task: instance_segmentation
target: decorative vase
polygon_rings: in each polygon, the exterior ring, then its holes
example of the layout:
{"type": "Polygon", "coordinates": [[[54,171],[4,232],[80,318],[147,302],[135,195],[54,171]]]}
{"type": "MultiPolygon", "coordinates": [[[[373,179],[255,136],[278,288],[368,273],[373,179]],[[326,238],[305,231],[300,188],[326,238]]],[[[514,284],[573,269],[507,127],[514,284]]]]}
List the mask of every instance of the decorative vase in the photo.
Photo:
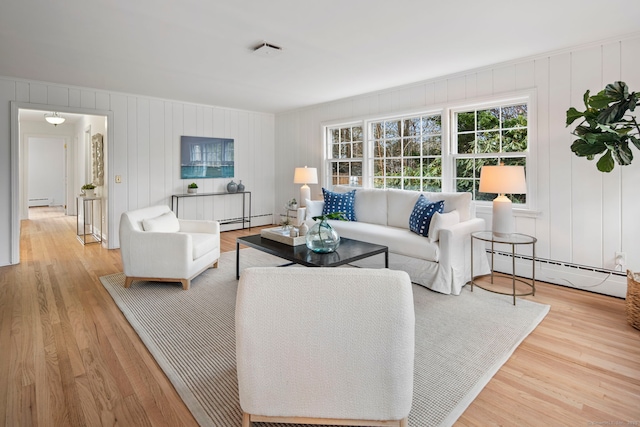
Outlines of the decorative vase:
{"type": "Polygon", "coordinates": [[[84,191],[85,197],[90,198],[91,198],[95,196],[95,190],[93,189],[85,189],[84,191]]]}
{"type": "Polygon", "coordinates": [[[338,247],[340,243],[340,238],[338,234],[325,219],[315,223],[306,234],[306,246],[314,252],[319,253],[327,253],[334,252],[338,247]]]}
{"type": "Polygon", "coordinates": [[[238,190],[238,186],[233,180],[227,184],[227,192],[232,193],[236,193],[238,190]]]}
{"type": "Polygon", "coordinates": [[[305,222],[301,222],[303,223],[299,226],[299,235],[302,236],[306,236],[309,231],[309,228],[305,222]]]}
{"type": "Polygon", "coordinates": [[[245,190],[245,186],[242,182],[242,180],[240,180],[237,186],[237,192],[244,192],[245,190]]]}
{"type": "Polygon", "coordinates": [[[187,191],[187,193],[192,194],[196,194],[197,192],[197,188],[188,188],[187,191]]]}

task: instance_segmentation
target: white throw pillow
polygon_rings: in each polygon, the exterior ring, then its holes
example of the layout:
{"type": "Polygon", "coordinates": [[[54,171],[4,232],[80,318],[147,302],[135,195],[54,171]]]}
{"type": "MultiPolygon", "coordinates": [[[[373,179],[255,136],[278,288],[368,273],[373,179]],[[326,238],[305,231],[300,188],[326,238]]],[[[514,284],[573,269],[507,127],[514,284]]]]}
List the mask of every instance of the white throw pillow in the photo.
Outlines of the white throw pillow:
{"type": "Polygon", "coordinates": [[[435,242],[439,240],[439,232],[442,228],[446,228],[459,223],[460,221],[460,216],[457,210],[446,213],[440,213],[436,212],[433,216],[430,223],[428,234],[428,238],[430,242],[435,242]]]}
{"type": "Polygon", "coordinates": [[[306,211],[306,219],[311,219],[315,216],[319,216],[322,215],[324,204],[324,200],[319,200],[315,201],[313,200],[305,199],[306,211]]]}
{"type": "Polygon", "coordinates": [[[180,229],[179,222],[174,213],[175,212],[170,211],[163,214],[157,217],[153,218],[144,219],[142,223],[144,231],[159,232],[178,232],[180,229]]]}

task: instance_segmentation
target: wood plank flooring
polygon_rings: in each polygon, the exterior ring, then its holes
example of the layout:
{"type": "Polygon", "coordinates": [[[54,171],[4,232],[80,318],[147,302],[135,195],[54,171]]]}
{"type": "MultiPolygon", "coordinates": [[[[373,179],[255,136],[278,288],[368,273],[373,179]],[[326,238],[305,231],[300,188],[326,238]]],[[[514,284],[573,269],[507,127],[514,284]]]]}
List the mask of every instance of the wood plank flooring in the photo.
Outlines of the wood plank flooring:
{"type": "MultiPolygon", "coordinates": [[[[164,374],[100,283],[99,277],[121,271],[120,251],[103,249],[98,245],[83,246],[75,239],[75,217],[67,217],[54,208],[31,209],[30,220],[22,222],[21,265],[0,267],[0,426],[197,426],[196,422],[164,374]]],[[[535,297],[525,298],[552,305],[550,313],[535,331],[524,341],[455,424],[461,426],[503,425],[508,426],[538,425],[543,426],[640,425],[640,332],[626,323],[623,300],[552,285],[539,283],[535,297]]],[[[258,233],[259,227],[250,230],[222,233],[222,251],[234,251],[236,236],[258,233]]]]}

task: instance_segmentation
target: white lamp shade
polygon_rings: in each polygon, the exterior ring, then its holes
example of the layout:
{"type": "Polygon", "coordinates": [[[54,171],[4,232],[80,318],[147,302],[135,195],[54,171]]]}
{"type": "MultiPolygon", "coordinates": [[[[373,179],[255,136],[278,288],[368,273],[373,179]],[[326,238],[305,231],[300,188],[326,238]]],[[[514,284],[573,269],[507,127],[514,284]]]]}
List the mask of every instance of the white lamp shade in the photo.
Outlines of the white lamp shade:
{"type": "Polygon", "coordinates": [[[480,180],[479,191],[487,193],[508,194],[526,194],[526,184],[524,166],[507,166],[501,165],[499,166],[483,166],[480,175],[480,180]]]}
{"type": "Polygon", "coordinates": [[[318,184],[317,169],[315,168],[310,168],[306,167],[299,167],[295,168],[294,179],[295,184],[318,184]]]}
{"type": "Polygon", "coordinates": [[[526,183],[524,170],[524,166],[501,166],[483,166],[480,175],[480,180],[479,191],[487,193],[496,193],[499,195],[493,200],[492,221],[492,232],[499,236],[505,236],[515,232],[515,228],[512,210],[512,203],[504,194],[526,194],[526,183]]]}

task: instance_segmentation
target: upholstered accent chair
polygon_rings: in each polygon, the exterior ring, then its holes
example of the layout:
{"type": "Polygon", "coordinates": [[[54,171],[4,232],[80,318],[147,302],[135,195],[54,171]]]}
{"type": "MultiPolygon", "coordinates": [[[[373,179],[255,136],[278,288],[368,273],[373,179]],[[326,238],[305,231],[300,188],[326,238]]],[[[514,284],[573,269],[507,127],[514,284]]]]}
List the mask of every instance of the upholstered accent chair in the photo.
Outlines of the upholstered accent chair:
{"type": "Polygon", "coordinates": [[[121,215],[119,232],[121,255],[126,278],[125,287],[129,288],[134,280],[144,280],[180,282],[184,290],[188,290],[192,279],[207,269],[217,267],[220,254],[220,227],[217,221],[179,220],[167,205],[160,205],[126,212],[121,215]]]}
{"type": "Polygon", "coordinates": [[[381,269],[335,268],[297,268],[257,267],[244,270],[238,285],[235,319],[236,325],[236,355],[240,402],[243,412],[243,427],[249,427],[254,422],[373,426],[407,426],[413,392],[414,338],[415,320],[411,282],[406,272],[381,269]]]}

